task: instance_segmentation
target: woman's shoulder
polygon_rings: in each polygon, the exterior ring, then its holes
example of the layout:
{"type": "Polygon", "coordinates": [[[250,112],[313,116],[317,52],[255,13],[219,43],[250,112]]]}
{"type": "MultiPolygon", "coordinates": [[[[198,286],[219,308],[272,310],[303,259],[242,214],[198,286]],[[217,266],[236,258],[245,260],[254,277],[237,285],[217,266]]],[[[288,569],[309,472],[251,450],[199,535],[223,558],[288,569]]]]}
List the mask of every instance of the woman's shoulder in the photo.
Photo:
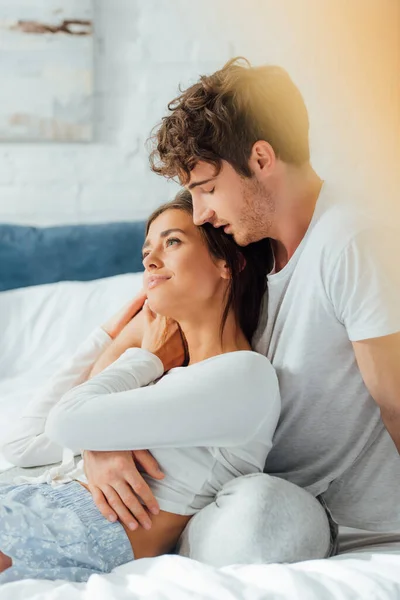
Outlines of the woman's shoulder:
{"type": "Polygon", "coordinates": [[[278,382],[275,370],[268,358],[264,355],[251,350],[238,350],[240,351],[228,352],[214,356],[189,366],[172,369],[169,373],[174,372],[178,374],[188,370],[195,374],[201,372],[203,376],[214,382],[214,384],[216,379],[226,386],[230,382],[230,387],[235,386],[239,389],[257,386],[263,388],[273,385],[277,387],[278,382]]]}
{"type": "Polygon", "coordinates": [[[223,354],[207,359],[207,373],[203,372],[215,392],[220,391],[228,400],[230,408],[233,409],[233,405],[239,405],[247,411],[252,406],[253,415],[256,420],[270,417],[270,411],[265,409],[269,406],[271,410],[280,410],[280,394],[278,378],[274,368],[266,356],[253,351],[237,351],[223,354]]]}
{"type": "Polygon", "coordinates": [[[229,352],[214,356],[202,361],[203,364],[218,365],[222,368],[224,364],[230,367],[234,365],[240,368],[246,368],[250,367],[256,369],[270,369],[274,370],[268,358],[264,355],[252,350],[237,350],[239,351],[229,352]]]}
{"type": "Polygon", "coordinates": [[[175,373],[183,371],[183,369],[210,368],[218,367],[219,368],[223,368],[227,366],[231,367],[232,365],[261,367],[274,369],[273,368],[268,358],[258,352],[251,350],[236,350],[238,351],[227,352],[213,356],[185,367],[177,367],[170,370],[170,373],[174,372],[175,373]]]}

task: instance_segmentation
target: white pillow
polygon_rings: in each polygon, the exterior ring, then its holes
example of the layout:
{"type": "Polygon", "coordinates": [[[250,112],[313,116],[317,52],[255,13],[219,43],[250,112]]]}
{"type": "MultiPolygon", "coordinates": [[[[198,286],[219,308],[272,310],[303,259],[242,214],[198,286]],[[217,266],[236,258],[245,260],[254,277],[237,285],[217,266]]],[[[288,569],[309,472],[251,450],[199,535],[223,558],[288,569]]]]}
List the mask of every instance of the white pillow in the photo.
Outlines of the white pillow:
{"type": "MultiPolygon", "coordinates": [[[[45,382],[76,349],[79,345],[94,328],[104,322],[142,288],[142,273],[120,275],[108,278],[86,282],[62,282],[14,290],[0,293],[0,325],[1,339],[0,366],[0,448],[14,421],[34,395],[39,392],[45,382]]],[[[0,453],[0,471],[11,467],[0,453]]]]}
{"type": "Polygon", "coordinates": [[[121,307],[125,302],[139,291],[142,285],[142,273],[120,275],[87,282],[61,282],[19,289],[0,293],[0,328],[1,334],[0,379],[14,377],[24,373],[28,370],[35,370],[52,363],[58,362],[60,358],[70,354],[77,346],[96,326],[100,325],[121,307]]]}

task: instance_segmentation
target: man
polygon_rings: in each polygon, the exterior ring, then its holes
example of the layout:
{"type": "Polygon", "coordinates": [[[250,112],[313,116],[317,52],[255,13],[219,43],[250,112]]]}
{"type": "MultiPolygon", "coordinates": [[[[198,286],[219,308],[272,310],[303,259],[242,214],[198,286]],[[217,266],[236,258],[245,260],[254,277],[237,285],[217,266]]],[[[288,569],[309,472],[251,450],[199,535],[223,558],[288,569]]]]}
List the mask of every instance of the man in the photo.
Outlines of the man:
{"type": "MultiPolygon", "coordinates": [[[[263,540],[255,541],[257,530],[272,522],[276,536],[296,537],[296,516],[301,521],[303,511],[297,485],[320,499],[339,524],[367,532],[393,533],[400,540],[400,304],[400,269],[397,263],[398,235],[389,225],[339,193],[336,186],[321,180],[310,165],[308,114],[300,93],[283,69],[269,66],[254,68],[233,59],[219,72],[203,77],[169,105],[170,114],[164,118],[155,138],[156,146],[151,156],[152,169],[163,176],[176,178],[192,192],[195,223],[222,227],[242,246],[269,236],[275,259],[263,320],[254,341],[255,348],[269,357],[279,376],[283,411],[264,473],[275,476],[255,479],[251,491],[245,478],[238,478],[230,492],[229,522],[220,507],[196,519],[201,525],[185,539],[192,557],[208,560],[201,546],[209,548],[223,538],[217,552],[226,552],[226,562],[240,562],[240,550],[235,556],[235,520],[241,523],[241,546],[247,545],[247,558],[263,540]],[[251,505],[242,502],[253,495],[251,505]],[[291,484],[281,487],[284,479],[291,484]]],[[[88,455],[88,476],[96,490],[100,462],[114,458],[88,455]]],[[[134,462],[126,454],[120,460],[134,462]]],[[[116,499],[117,515],[121,503],[116,499]]]]}

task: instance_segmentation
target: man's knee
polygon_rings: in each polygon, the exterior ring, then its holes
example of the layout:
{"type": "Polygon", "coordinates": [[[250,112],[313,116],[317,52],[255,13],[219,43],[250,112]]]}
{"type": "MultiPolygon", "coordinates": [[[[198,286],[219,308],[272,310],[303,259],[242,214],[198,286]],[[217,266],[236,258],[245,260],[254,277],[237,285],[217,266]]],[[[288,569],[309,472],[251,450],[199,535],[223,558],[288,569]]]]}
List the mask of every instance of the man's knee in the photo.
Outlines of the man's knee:
{"type": "Polygon", "coordinates": [[[282,479],[260,473],[237,478],[225,485],[217,495],[215,501],[195,515],[182,534],[178,548],[180,554],[217,566],[238,563],[294,562],[328,556],[330,541],[329,523],[325,511],[317,500],[304,490],[282,479]]]}

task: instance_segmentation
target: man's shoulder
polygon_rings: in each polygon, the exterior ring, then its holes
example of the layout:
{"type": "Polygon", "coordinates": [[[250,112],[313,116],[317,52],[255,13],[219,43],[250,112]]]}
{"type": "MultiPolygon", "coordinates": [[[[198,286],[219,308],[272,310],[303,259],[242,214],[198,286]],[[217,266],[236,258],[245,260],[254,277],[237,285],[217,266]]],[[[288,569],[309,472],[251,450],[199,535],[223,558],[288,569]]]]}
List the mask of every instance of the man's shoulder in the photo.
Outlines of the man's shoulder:
{"type": "Polygon", "coordinates": [[[391,226],[379,213],[372,203],[368,202],[362,203],[359,198],[355,198],[345,194],[336,192],[332,189],[328,189],[317,205],[312,226],[307,243],[308,254],[312,254],[318,261],[335,261],[344,250],[352,243],[357,243],[358,239],[369,235],[371,239],[377,235],[381,235],[385,229],[390,230],[391,226]]]}
{"type": "Polygon", "coordinates": [[[358,280],[357,289],[367,296],[367,285],[360,286],[361,278],[372,280],[390,280],[393,288],[399,285],[397,258],[400,253],[399,224],[392,214],[391,221],[389,214],[366,202],[364,205],[353,199],[342,196],[338,198],[325,198],[325,202],[318,207],[318,212],[315,216],[314,226],[311,230],[301,258],[302,263],[300,275],[312,275],[311,279],[321,282],[328,295],[332,300],[335,290],[340,295],[346,285],[354,291],[358,280]]]}

